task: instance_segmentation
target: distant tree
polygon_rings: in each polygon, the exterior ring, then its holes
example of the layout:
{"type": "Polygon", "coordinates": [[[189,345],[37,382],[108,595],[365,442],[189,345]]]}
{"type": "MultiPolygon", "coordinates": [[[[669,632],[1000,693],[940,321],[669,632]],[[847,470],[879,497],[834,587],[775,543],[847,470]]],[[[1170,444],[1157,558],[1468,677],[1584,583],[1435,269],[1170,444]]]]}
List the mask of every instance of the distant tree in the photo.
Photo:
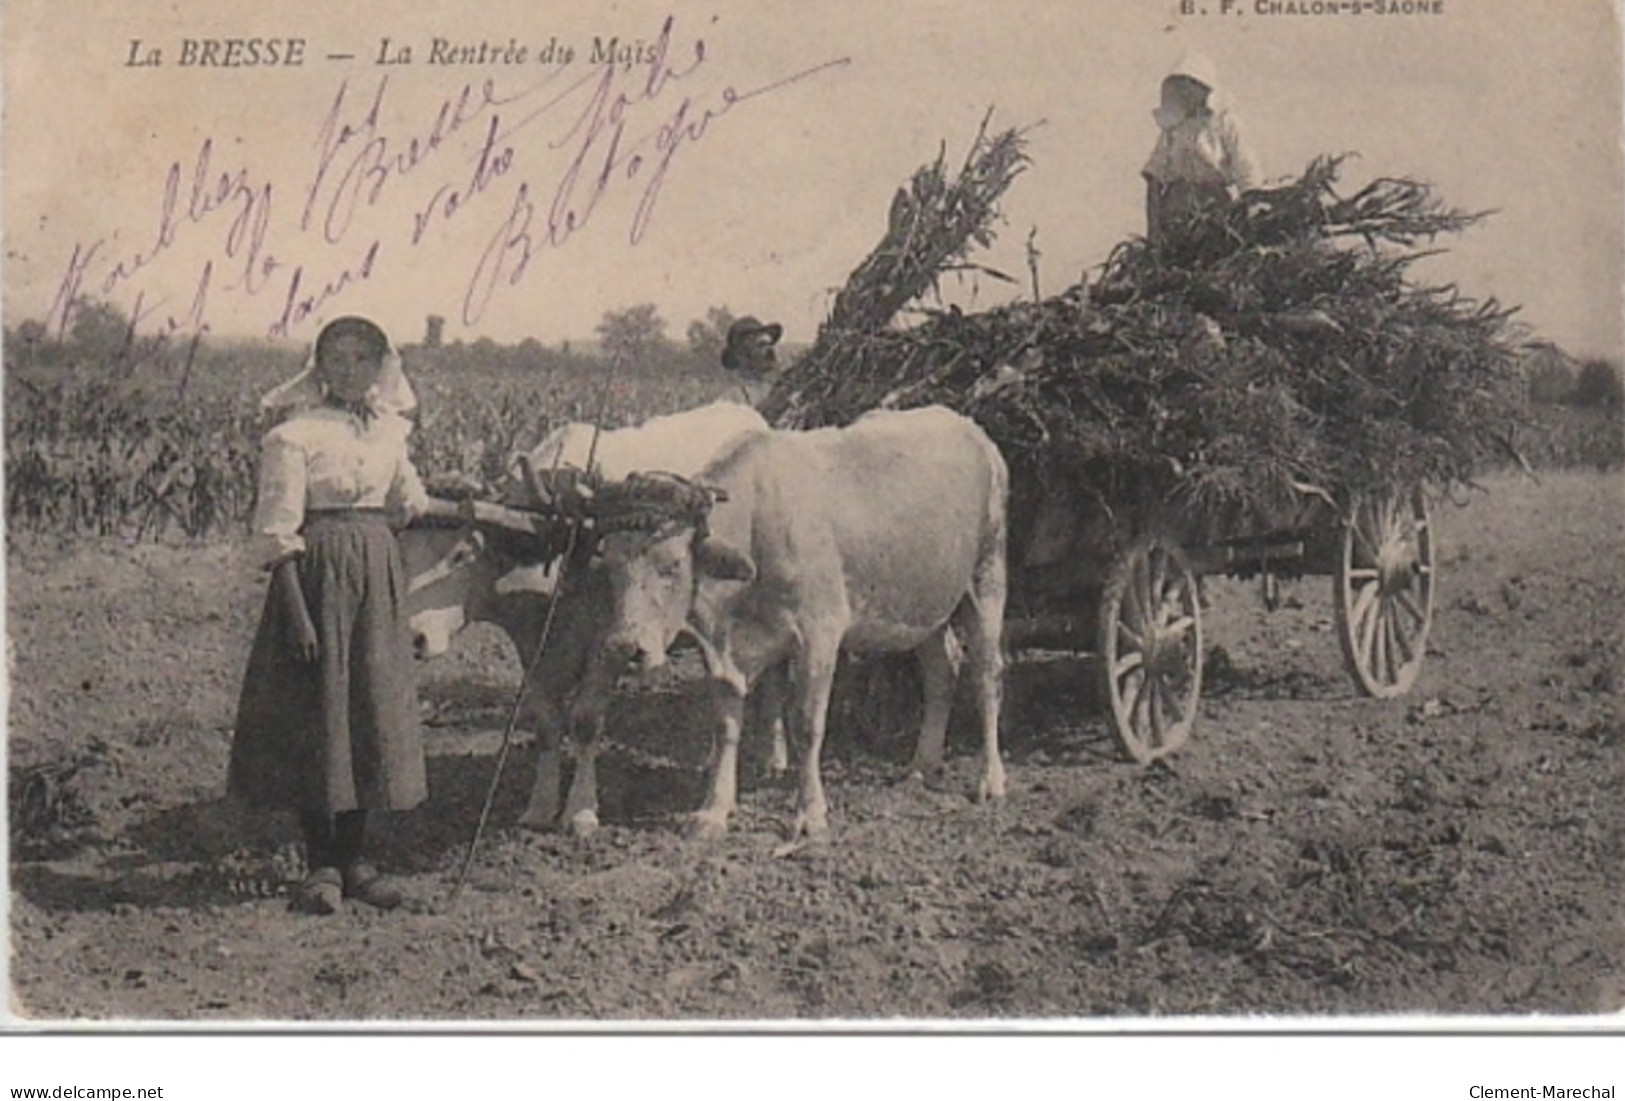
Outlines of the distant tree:
{"type": "Polygon", "coordinates": [[[1560,403],[1570,401],[1574,395],[1576,370],[1570,357],[1554,345],[1545,343],[1530,347],[1524,356],[1529,400],[1543,403],[1560,403]]]}
{"type": "Polygon", "coordinates": [[[696,361],[713,366],[718,363],[725,344],[727,331],[737,318],[726,306],[716,306],[708,309],[705,319],[696,319],[689,324],[686,334],[689,352],[696,361]]]}
{"type": "Polygon", "coordinates": [[[6,335],[6,343],[15,347],[20,353],[24,363],[31,366],[36,362],[41,348],[48,336],[48,329],[44,323],[35,319],[28,319],[19,323],[16,328],[6,335]]]}
{"type": "Polygon", "coordinates": [[[24,345],[37,345],[43,342],[47,337],[48,331],[44,323],[36,319],[26,319],[18,324],[12,334],[12,338],[24,345]]]}
{"type": "Polygon", "coordinates": [[[1618,409],[1625,404],[1625,379],[1618,364],[1605,358],[1597,357],[1585,360],[1579,371],[1574,390],[1574,400],[1576,404],[1597,408],[1618,409]]]}
{"type": "Polygon", "coordinates": [[[445,321],[444,315],[430,314],[426,318],[426,326],[423,344],[425,348],[435,349],[442,346],[445,321]]]}
{"type": "Polygon", "coordinates": [[[644,303],[624,309],[606,312],[596,329],[605,354],[612,357],[617,356],[630,363],[646,363],[668,350],[665,332],[666,322],[658,316],[656,305],[644,303]]]}
{"type": "Polygon", "coordinates": [[[130,345],[130,323],[123,313],[111,303],[81,299],[74,304],[69,329],[69,339],[74,355],[82,360],[111,366],[130,345]]]}
{"type": "Polygon", "coordinates": [[[488,367],[496,365],[502,357],[501,350],[493,338],[486,336],[481,336],[474,341],[470,347],[475,365],[482,367],[488,367]]]}

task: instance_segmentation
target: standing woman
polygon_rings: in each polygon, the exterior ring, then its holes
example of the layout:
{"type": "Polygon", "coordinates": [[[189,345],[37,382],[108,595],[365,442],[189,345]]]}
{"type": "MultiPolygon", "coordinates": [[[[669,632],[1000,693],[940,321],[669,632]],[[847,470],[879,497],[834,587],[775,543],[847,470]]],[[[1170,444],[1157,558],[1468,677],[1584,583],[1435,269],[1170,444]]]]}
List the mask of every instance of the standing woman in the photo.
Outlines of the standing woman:
{"type": "Polygon", "coordinates": [[[1234,113],[1221,101],[1215,67],[1203,57],[1188,54],[1161,82],[1159,107],[1152,113],[1158,129],[1157,140],[1142,173],[1147,183],[1146,206],[1147,236],[1154,246],[1163,244],[1205,211],[1226,206],[1255,184],[1256,171],[1234,113]]]}
{"type": "Polygon", "coordinates": [[[412,809],[428,795],[409,640],[402,607],[407,584],[393,530],[421,513],[456,507],[429,498],[406,450],[415,398],[386,334],[370,320],[344,316],[321,329],[305,372],[264,396],[262,407],[293,411],[264,438],[252,535],[271,582],[242,687],[229,767],[228,790],[252,806],[296,811],[304,836],[310,873],[294,898],[297,908],[324,915],[338,911],[344,896],[386,910],[401,903],[401,890],[362,858],[367,811],[412,809]]]}

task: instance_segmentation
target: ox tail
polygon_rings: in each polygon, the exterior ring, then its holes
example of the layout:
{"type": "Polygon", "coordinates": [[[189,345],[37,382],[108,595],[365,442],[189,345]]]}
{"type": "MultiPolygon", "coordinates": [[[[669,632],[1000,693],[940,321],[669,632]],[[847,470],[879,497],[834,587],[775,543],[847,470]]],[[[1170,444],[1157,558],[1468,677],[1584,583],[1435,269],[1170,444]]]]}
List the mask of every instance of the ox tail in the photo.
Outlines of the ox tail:
{"type": "Polygon", "coordinates": [[[1006,780],[999,743],[999,727],[1002,708],[1003,674],[1007,663],[1004,641],[1004,622],[1008,591],[1007,552],[1008,468],[996,446],[977,428],[988,464],[984,521],[979,553],[961,619],[966,641],[964,672],[972,678],[982,735],[981,774],[977,790],[978,799],[1001,799],[1006,793],[1006,780]]]}
{"type": "Polygon", "coordinates": [[[986,461],[982,521],[976,561],[967,591],[954,615],[956,626],[970,638],[981,635],[988,660],[1000,674],[1005,664],[1004,643],[1004,618],[1008,595],[1007,538],[1009,482],[1008,467],[996,445],[977,427],[971,426],[986,461]]]}
{"type": "Polygon", "coordinates": [[[977,570],[979,590],[984,583],[998,589],[1001,621],[1007,583],[1007,543],[1009,496],[1009,470],[1001,452],[980,428],[975,428],[988,462],[984,524],[977,570]]]}

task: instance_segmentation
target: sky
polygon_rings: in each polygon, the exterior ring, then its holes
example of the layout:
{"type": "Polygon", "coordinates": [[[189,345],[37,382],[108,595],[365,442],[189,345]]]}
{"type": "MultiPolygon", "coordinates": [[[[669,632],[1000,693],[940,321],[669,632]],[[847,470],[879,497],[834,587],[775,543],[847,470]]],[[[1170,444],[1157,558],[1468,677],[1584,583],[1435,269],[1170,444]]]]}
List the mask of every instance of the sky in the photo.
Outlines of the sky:
{"type": "Polygon", "coordinates": [[[1622,355],[1621,43],[1613,0],[1408,0],[1423,12],[1298,14],[1278,0],[1119,0],[688,2],[413,4],[143,0],[7,0],[3,22],[3,312],[8,325],[30,317],[58,325],[73,294],[107,298],[148,332],[184,338],[194,332],[309,340],[323,320],[348,312],[374,316],[403,343],[421,339],[428,314],[446,317],[445,339],[587,339],[605,311],[653,301],[676,338],[712,305],[784,323],[787,341],[811,341],[835,291],[882,235],[893,191],[942,147],[957,165],[989,110],[995,127],[1029,126],[1032,164],[1007,194],[998,244],[977,259],[1019,280],[952,280],[946,293],[974,309],[1030,292],[1025,242],[1034,230],[1042,294],[1063,292],[1143,224],[1142,167],[1155,135],[1151,114],[1162,74],[1190,51],[1210,57],[1266,179],[1295,175],[1318,153],[1358,153],[1344,172],[1349,189],[1377,174],[1424,178],[1453,206],[1497,213],[1417,269],[1422,277],[1517,306],[1533,334],[1580,354],[1622,355]],[[298,39],[300,65],[200,65],[225,59],[227,39],[276,40],[279,62],[298,39]],[[527,50],[494,59],[454,55],[481,42],[527,50]]]}

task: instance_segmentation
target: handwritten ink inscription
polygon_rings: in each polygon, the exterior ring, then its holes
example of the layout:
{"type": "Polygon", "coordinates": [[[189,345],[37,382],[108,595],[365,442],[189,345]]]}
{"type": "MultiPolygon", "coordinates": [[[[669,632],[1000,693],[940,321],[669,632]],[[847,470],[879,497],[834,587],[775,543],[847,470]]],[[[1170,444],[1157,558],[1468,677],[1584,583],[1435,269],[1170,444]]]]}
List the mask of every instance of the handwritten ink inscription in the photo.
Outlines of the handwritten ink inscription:
{"type": "MultiPolygon", "coordinates": [[[[476,327],[498,296],[520,286],[544,253],[565,248],[613,209],[627,218],[618,237],[594,234],[598,247],[637,248],[656,221],[661,194],[685,157],[696,157],[713,128],[806,80],[848,64],[843,56],[744,89],[722,79],[702,37],[680,37],[674,15],[651,37],[597,36],[579,52],[553,35],[544,41],[509,38],[466,43],[431,38],[407,86],[396,65],[412,64],[409,44],[383,39],[376,56],[360,59],[372,75],[341,77],[321,116],[312,120],[305,165],[277,163],[274,173],[254,163],[252,135],[205,136],[154,182],[153,214],[110,235],[71,244],[47,323],[65,333],[80,302],[99,297],[123,305],[143,334],[186,337],[211,330],[211,318],[225,306],[270,337],[290,336],[388,269],[468,264],[443,293],[457,296],[455,307],[426,299],[423,311],[452,313],[476,327]],[[489,74],[461,82],[422,111],[425,69],[477,65],[489,74]]],[[[306,66],[310,46],[291,38],[192,40],[177,55],[195,66],[306,66]]],[[[163,64],[161,48],[132,39],[126,63],[132,67],[163,64]]]]}

